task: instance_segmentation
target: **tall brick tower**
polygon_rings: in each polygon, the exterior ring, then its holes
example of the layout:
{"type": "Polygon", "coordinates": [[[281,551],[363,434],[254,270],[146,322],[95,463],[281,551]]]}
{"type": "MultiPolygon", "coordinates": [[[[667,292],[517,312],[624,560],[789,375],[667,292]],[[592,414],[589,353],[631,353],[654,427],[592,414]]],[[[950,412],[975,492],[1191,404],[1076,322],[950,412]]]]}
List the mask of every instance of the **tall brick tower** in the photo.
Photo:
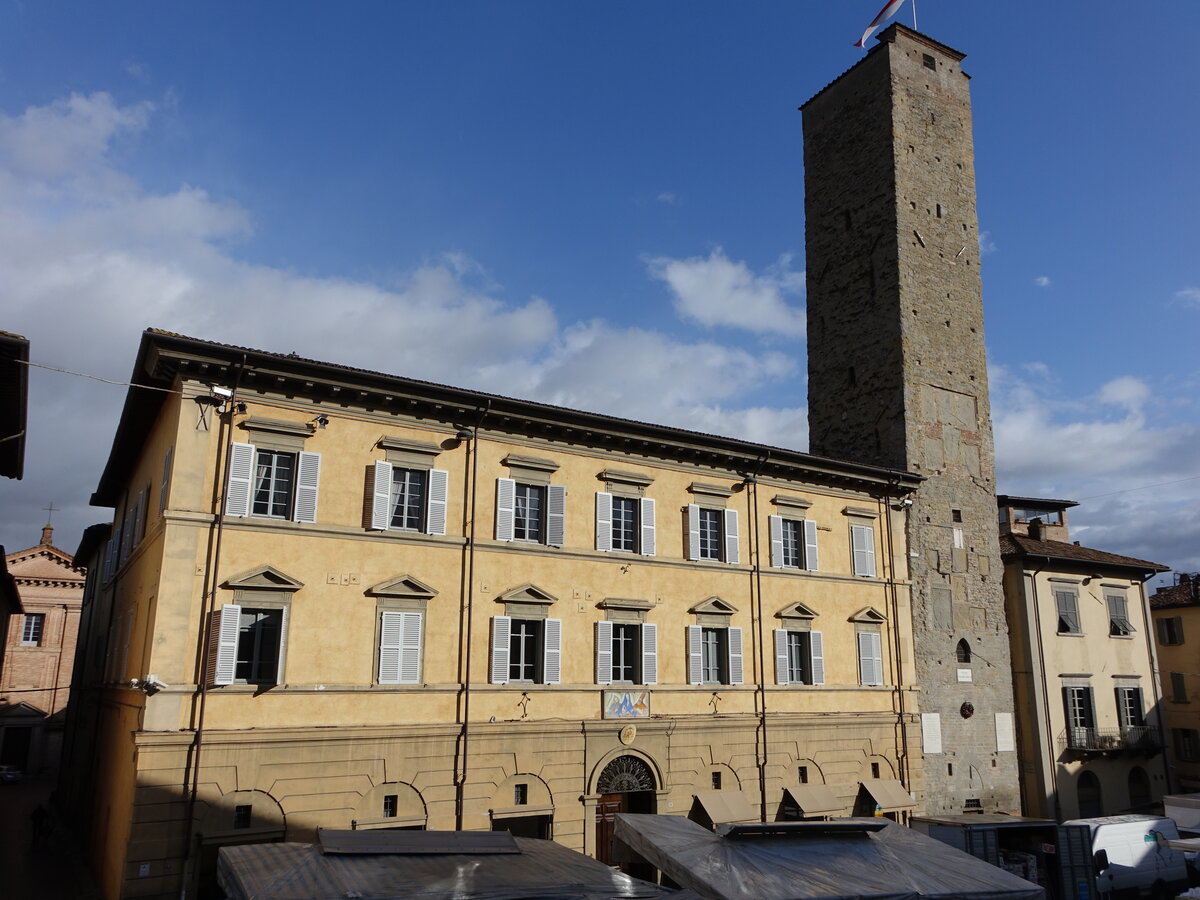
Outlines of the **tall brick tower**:
{"type": "Polygon", "coordinates": [[[985,353],[968,76],[959,67],[963,54],[896,23],[880,34],[879,42],[861,61],[804,104],[810,450],[817,454],[906,469],[927,476],[910,509],[909,534],[917,679],[920,684],[927,813],[1020,810],[1009,646],[1001,583],[993,446],[985,353]]]}

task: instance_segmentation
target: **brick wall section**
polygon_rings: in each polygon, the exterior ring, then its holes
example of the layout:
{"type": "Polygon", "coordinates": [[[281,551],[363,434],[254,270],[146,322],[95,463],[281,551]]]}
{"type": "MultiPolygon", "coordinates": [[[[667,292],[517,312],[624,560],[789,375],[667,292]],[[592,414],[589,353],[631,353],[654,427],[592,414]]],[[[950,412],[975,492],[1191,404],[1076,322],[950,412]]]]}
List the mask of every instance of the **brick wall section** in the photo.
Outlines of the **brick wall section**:
{"type": "Polygon", "coordinates": [[[986,370],[968,79],[960,67],[961,54],[900,26],[891,26],[866,58],[803,106],[805,135],[806,235],[808,283],[810,444],[812,453],[908,469],[927,477],[908,516],[914,626],[921,712],[939,714],[944,752],[925,756],[926,812],[959,812],[976,799],[985,810],[1020,810],[1016,753],[998,752],[995,713],[1013,713],[1013,695],[997,533],[993,446],[986,370]],[[976,656],[972,665],[958,666],[954,649],[964,637],[976,656]],[[959,682],[958,669],[971,669],[971,683],[959,682]],[[970,719],[960,714],[964,702],[974,705],[970,719]]]}

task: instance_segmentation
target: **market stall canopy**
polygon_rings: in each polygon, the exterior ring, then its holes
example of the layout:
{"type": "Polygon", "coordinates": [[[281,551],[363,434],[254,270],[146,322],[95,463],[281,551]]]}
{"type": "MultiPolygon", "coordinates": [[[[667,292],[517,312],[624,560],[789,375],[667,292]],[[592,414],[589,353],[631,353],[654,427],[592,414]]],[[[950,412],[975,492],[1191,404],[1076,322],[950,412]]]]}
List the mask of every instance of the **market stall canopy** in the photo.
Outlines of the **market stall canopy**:
{"type": "Polygon", "coordinates": [[[1045,890],[961,851],[885,819],[841,819],[830,822],[794,822],[725,827],[717,835],[689,820],[677,816],[618,814],[615,827],[615,839],[679,884],[710,900],[842,900],[901,900],[965,898],[972,900],[1045,900],[1045,890]]]}
{"type": "Polygon", "coordinates": [[[862,786],[876,803],[882,812],[889,812],[910,809],[916,805],[908,790],[904,788],[898,780],[870,780],[861,782],[862,786]]]}
{"type": "Polygon", "coordinates": [[[597,861],[550,841],[512,837],[505,832],[337,831],[321,829],[318,843],[270,843],[223,847],[219,850],[218,881],[228,900],[341,900],[350,896],[373,900],[506,900],[571,897],[576,900],[653,900],[668,896],[675,900],[700,900],[695,893],[670,890],[629,877],[597,861]]]}
{"type": "Polygon", "coordinates": [[[760,818],[759,812],[740,791],[711,791],[694,793],[694,801],[699,804],[708,818],[713,824],[758,822],[760,818]]]}
{"type": "Polygon", "coordinates": [[[841,814],[846,809],[847,805],[833,794],[829,787],[823,784],[797,784],[785,786],[784,790],[793,802],[805,816],[841,814]]]}

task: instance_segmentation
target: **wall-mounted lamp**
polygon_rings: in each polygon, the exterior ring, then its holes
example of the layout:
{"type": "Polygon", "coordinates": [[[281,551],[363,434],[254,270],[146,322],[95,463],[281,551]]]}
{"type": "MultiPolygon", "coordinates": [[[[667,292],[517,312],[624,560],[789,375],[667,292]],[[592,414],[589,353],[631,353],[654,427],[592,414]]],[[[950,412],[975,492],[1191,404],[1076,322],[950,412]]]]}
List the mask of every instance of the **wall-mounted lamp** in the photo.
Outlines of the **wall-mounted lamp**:
{"type": "Polygon", "coordinates": [[[456,430],[455,438],[460,441],[466,441],[472,439],[474,435],[471,429],[463,427],[456,430]]]}

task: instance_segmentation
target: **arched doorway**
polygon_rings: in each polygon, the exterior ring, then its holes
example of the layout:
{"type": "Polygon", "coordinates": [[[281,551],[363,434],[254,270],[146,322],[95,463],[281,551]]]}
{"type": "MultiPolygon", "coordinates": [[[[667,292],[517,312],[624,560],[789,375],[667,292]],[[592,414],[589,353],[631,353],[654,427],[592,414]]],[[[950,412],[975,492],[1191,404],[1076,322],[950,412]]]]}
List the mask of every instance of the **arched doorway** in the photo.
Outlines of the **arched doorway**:
{"type": "Polygon", "coordinates": [[[1080,818],[1098,817],[1103,815],[1103,804],[1101,787],[1097,776],[1089,771],[1085,771],[1080,774],[1077,784],[1078,805],[1080,818]]]}
{"type": "Polygon", "coordinates": [[[1129,771],[1128,778],[1129,805],[1132,810],[1137,810],[1151,803],[1151,788],[1148,776],[1144,769],[1139,766],[1135,766],[1129,771]]]}
{"type": "Polygon", "coordinates": [[[652,814],[656,812],[656,779],[649,765],[637,756],[626,755],[617,757],[608,763],[602,771],[597,781],[597,792],[600,796],[596,808],[596,859],[606,864],[611,864],[612,854],[612,841],[616,815],[623,812],[652,814]]]}

